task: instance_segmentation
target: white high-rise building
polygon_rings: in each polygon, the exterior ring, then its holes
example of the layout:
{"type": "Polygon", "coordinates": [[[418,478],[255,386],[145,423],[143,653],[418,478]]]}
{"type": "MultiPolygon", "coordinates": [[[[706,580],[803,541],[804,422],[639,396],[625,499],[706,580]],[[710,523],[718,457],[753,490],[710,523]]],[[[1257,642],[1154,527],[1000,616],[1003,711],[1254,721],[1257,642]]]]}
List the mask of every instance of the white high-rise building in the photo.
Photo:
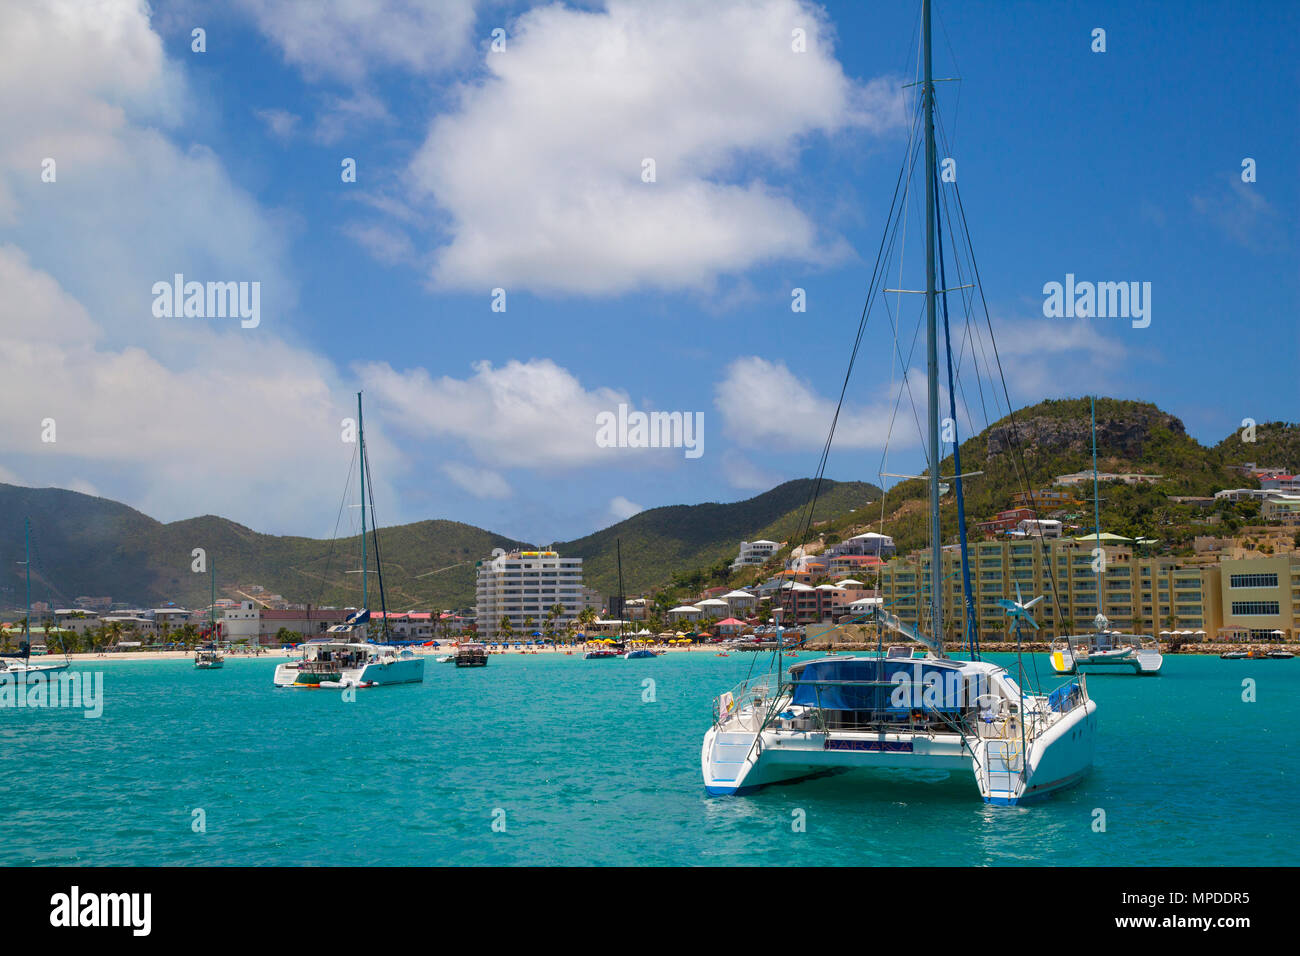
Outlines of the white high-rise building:
{"type": "Polygon", "coordinates": [[[552,606],[559,604],[565,608],[565,614],[555,620],[557,631],[573,620],[590,603],[582,583],[582,558],[562,558],[555,551],[515,551],[507,553],[498,549],[492,557],[477,563],[476,599],[477,603],[476,619],[479,639],[492,640],[501,637],[501,620],[508,617],[514,634],[524,636],[526,618],[533,618],[535,629],[545,633],[545,619],[552,606]]]}

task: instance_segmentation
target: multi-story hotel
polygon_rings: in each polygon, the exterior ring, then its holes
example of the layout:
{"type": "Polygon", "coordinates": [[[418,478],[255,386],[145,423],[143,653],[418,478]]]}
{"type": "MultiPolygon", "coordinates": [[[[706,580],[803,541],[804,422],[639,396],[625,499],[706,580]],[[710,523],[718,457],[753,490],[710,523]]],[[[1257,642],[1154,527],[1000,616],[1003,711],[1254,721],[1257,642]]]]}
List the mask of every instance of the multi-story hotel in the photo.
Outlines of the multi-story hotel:
{"type": "MultiPolygon", "coordinates": [[[[1222,562],[1219,566],[1179,567],[1172,557],[1140,557],[1129,546],[1103,542],[1104,572],[1099,576],[1094,567],[1092,538],[1047,540],[995,541],[970,543],[971,581],[976,603],[976,619],[981,640],[1000,640],[1006,635],[1006,616],[996,601],[1015,594],[1017,584],[1025,598],[1046,595],[1034,611],[1044,637],[1088,630],[1099,609],[1118,630],[1154,634],[1164,631],[1185,631],[1194,641],[1248,635],[1254,639],[1281,640],[1300,636],[1300,555],[1222,562]]],[[[917,554],[889,562],[881,571],[880,588],[884,606],[912,625],[927,614],[930,579],[929,554],[917,554]]],[[[963,631],[963,588],[959,548],[952,546],[944,548],[942,578],[945,631],[949,639],[958,639],[963,631]]]]}
{"type": "Polygon", "coordinates": [[[582,558],[563,558],[555,551],[515,551],[495,553],[491,558],[478,562],[476,590],[478,635],[483,639],[491,640],[500,636],[502,619],[509,618],[512,631],[522,632],[529,617],[540,631],[550,610],[556,604],[565,607],[565,614],[556,620],[556,627],[565,627],[586,607],[591,606],[589,594],[582,585],[582,558]]]}

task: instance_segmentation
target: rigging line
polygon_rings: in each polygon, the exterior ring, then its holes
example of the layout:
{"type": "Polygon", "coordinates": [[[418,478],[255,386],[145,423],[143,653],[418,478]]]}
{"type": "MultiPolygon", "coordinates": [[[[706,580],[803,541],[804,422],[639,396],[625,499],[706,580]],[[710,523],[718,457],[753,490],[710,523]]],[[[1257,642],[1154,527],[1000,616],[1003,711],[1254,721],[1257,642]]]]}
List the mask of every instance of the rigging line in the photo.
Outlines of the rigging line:
{"type": "MultiPolygon", "coordinates": [[[[975,255],[959,187],[953,182],[953,192],[960,215],[960,220],[971,255],[973,274],[980,298],[1005,398],[1009,409],[1008,416],[1010,423],[1010,445],[1013,451],[1013,470],[1018,458],[1019,470],[1018,478],[1037,516],[1036,502],[1029,486],[1028,472],[1011,402],[1004,369],[1000,359],[975,255]]],[[[1059,591],[1056,580],[1054,556],[1049,552],[1045,555],[1054,606],[1056,610],[1055,621],[1062,621],[1059,591]]],[[[1040,547],[1047,551],[1041,524],[1037,528],[1040,547]]],[[[1037,678],[1037,663],[1035,659],[1034,664],[1037,678]]]]}
{"type": "MultiPolygon", "coordinates": [[[[914,82],[909,89],[917,89],[914,98],[912,109],[913,121],[909,131],[908,162],[908,169],[903,207],[904,211],[902,250],[906,249],[907,197],[910,193],[910,183],[921,142],[917,134],[922,121],[923,93],[914,82]]],[[[897,395],[891,414],[878,470],[881,482],[879,533],[883,534],[886,517],[888,490],[885,486],[889,480],[882,475],[886,469],[893,431],[901,398],[901,390],[897,395]]],[[[922,62],[920,26],[922,11],[918,8],[914,25],[913,37],[916,41],[914,80],[919,80],[922,62]]],[[[890,320],[893,337],[893,353],[898,356],[898,328],[890,312],[890,320]]],[[[897,382],[892,356],[890,363],[891,376],[889,394],[895,394],[897,382]]],[[[903,251],[899,253],[899,288],[903,288],[903,251]]],[[[898,306],[901,315],[901,291],[898,306]]],[[[906,368],[904,367],[904,381],[906,381],[906,368]]],[[[888,302],[886,298],[886,308],[889,313],[888,302]]]]}
{"type": "MultiPolygon", "coordinates": [[[[984,348],[983,334],[979,334],[979,324],[971,322],[975,314],[974,301],[974,291],[963,289],[962,293],[965,300],[967,311],[966,333],[969,340],[973,324],[975,332],[975,342],[979,342],[979,348],[984,356],[984,367],[989,369],[989,383],[992,387],[992,365],[984,348]]],[[[980,389],[980,406],[983,412],[985,427],[992,422],[984,398],[984,381],[977,368],[975,382],[980,389]]],[[[945,148],[949,148],[948,135],[943,124],[943,114],[939,115],[940,136],[944,139],[945,148]]],[[[974,247],[957,242],[957,250],[965,250],[967,255],[974,256],[974,247]]],[[[966,282],[959,271],[959,284],[966,286],[966,282]]],[[[956,220],[949,208],[948,215],[949,222],[956,220]]],[[[944,198],[945,207],[949,207],[949,200],[945,193],[944,198]]],[[[972,358],[975,358],[973,342],[971,348],[972,358]]],[[[961,269],[961,260],[957,259],[958,269],[961,269]]],[[[961,360],[958,360],[958,368],[961,368],[961,360]]],[[[965,354],[965,345],[962,352],[965,354]]]]}
{"type": "MultiPolygon", "coordinates": [[[[949,386],[949,401],[953,419],[953,468],[964,595],[967,644],[974,659],[979,658],[977,626],[975,617],[974,594],[970,574],[963,492],[962,468],[960,458],[959,435],[956,430],[956,391],[953,379],[953,370],[947,294],[945,290],[942,299],[945,345],[949,386]]],[[[946,291],[947,285],[941,222],[936,215],[935,232],[937,243],[941,285],[946,291]]],[[[938,176],[936,170],[931,170],[934,183],[934,191],[938,192],[938,176]]],[[[931,568],[932,580],[936,580],[942,568],[931,568]]],[[[942,641],[942,635],[937,635],[938,640],[942,641]]]]}
{"type": "Polygon", "coordinates": [[[316,595],[316,602],[318,607],[322,599],[327,582],[327,577],[337,542],[338,532],[342,516],[346,508],[346,503],[351,484],[352,466],[356,461],[357,445],[354,444],[353,455],[349,467],[332,537],[324,566],[322,570],[321,582],[316,595]]]}
{"type": "MultiPolygon", "coordinates": [[[[805,512],[805,518],[796,525],[799,541],[798,547],[803,547],[811,530],[816,505],[824,478],[824,473],[834,435],[870,313],[875,288],[879,282],[883,281],[882,266],[889,231],[888,226],[882,236],[867,294],[861,313],[857,332],[842,385],[837,404],[822,452],[811,498],[805,512]]],[[[899,190],[904,180],[904,174],[908,167],[906,159],[901,166],[890,206],[887,222],[894,221],[898,202],[899,190]]]]}
{"type": "Polygon", "coordinates": [[[381,633],[386,641],[388,637],[388,622],[386,600],[382,571],[382,563],[378,533],[378,519],[374,501],[374,483],[369,464],[368,456],[362,455],[361,464],[369,481],[367,488],[373,522],[372,527],[372,538],[374,545],[376,569],[380,588],[381,604],[381,610],[384,616],[384,622],[381,633]]]}

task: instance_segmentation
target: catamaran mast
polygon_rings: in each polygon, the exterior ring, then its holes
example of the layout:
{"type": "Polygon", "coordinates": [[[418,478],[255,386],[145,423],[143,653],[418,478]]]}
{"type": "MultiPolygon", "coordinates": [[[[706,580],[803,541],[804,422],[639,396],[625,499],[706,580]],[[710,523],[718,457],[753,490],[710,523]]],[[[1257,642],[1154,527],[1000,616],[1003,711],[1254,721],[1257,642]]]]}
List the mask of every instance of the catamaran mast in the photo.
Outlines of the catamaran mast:
{"type": "Polygon", "coordinates": [[[362,578],[363,591],[362,610],[368,609],[367,574],[366,529],[365,455],[364,432],[362,412],[362,392],[358,391],[357,395],[358,415],[358,428],[361,514],[362,578]]]}
{"type": "MultiPolygon", "coordinates": [[[[1102,592],[1104,581],[1104,553],[1098,554],[1101,549],[1099,506],[1099,491],[1097,461],[1096,425],[1095,404],[1095,396],[1090,396],[1094,490],[1094,526],[1095,540],[1094,565],[1097,569],[1097,615],[1101,617],[1103,613],[1104,601],[1102,592]]],[[[1096,629],[1100,631],[1099,625],[1096,629]]]]}
{"type": "Polygon", "coordinates": [[[25,516],[25,550],[26,596],[26,615],[24,621],[24,659],[30,661],[31,633],[31,580],[30,569],[31,565],[30,550],[30,518],[25,516]]]}
{"type": "Polygon", "coordinates": [[[941,455],[939,420],[937,325],[936,312],[935,239],[936,224],[934,172],[936,168],[934,121],[934,85],[932,73],[930,0],[922,0],[924,60],[923,107],[925,118],[926,240],[926,287],[928,412],[930,467],[931,564],[930,569],[931,633],[937,645],[942,648],[942,547],[940,513],[940,481],[939,470],[941,455]]]}

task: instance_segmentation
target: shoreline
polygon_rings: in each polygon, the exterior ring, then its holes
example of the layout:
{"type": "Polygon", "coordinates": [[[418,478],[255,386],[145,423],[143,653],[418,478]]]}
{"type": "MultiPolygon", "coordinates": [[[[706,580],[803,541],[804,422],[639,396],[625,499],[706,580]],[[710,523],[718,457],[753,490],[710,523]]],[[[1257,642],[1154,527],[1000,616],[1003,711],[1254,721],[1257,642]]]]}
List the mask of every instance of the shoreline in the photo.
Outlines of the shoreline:
{"type": "MultiPolygon", "coordinates": [[[[194,651],[125,651],[121,652],[80,652],[68,655],[50,654],[33,657],[33,661],[56,661],[65,659],[72,663],[182,660],[193,660],[194,651]]],[[[1216,644],[1186,645],[1175,651],[1162,646],[1160,653],[1170,655],[1217,656],[1227,651],[1239,651],[1254,648],[1265,651],[1286,650],[1297,653],[1296,645],[1278,644],[1216,644]]],[[[650,648],[660,653],[728,654],[767,653],[775,648],[751,650],[730,646],[704,644],[685,646],[663,646],[650,648]]],[[[492,656],[514,654],[526,656],[569,656],[580,657],[589,649],[579,645],[569,647],[522,649],[500,649],[488,652],[492,656]]],[[[799,648],[788,648],[787,653],[863,652],[876,650],[876,643],[818,643],[799,648]]],[[[289,660],[298,656],[296,651],[268,650],[261,654],[226,654],[226,660],[289,660]]],[[[1017,644],[1006,642],[989,642],[981,645],[981,650],[988,653],[1017,653],[1017,644]]],[[[411,649],[423,657],[438,657],[453,653],[454,649],[449,647],[411,649]]],[[[1046,654],[1051,650],[1042,642],[1026,642],[1019,648],[1027,653],[1046,654]]],[[[960,653],[965,649],[965,644],[949,642],[944,645],[946,651],[960,653]]]]}

